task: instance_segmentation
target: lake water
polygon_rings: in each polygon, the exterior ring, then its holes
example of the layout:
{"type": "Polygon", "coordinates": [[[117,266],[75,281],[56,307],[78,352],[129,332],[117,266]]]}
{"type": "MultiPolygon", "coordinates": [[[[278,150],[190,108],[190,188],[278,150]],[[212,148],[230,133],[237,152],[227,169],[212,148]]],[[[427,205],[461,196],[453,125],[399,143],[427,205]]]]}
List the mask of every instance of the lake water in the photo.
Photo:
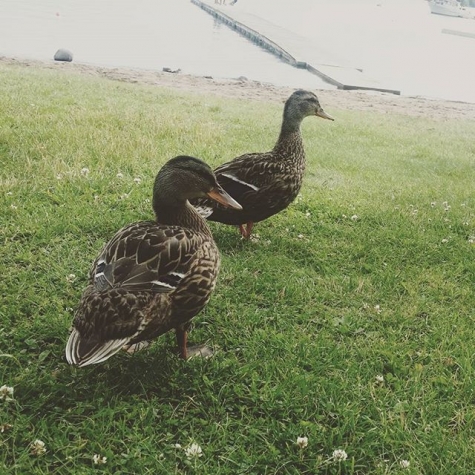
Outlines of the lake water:
{"type": "Polygon", "coordinates": [[[261,81],[296,87],[334,88],[305,70],[293,68],[217,21],[210,15],[187,0],[0,0],[0,54],[38,59],[51,59],[58,48],[66,48],[73,52],[75,62],[107,66],[123,66],[137,68],[161,70],[165,67],[181,69],[183,73],[231,78],[242,76],[261,81]]]}
{"type": "MultiPolygon", "coordinates": [[[[274,84],[308,88],[334,88],[314,75],[287,65],[222,24],[187,0],[0,0],[0,55],[50,60],[59,47],[72,50],[75,62],[109,66],[119,66],[160,70],[164,67],[179,68],[185,73],[218,77],[245,77],[274,84]]],[[[475,33],[475,21],[432,15],[425,0],[238,0],[235,6],[226,6],[251,12],[319,43],[326,56],[361,68],[384,86],[399,89],[406,94],[475,102],[475,39],[443,34],[442,28],[475,33]]]]}

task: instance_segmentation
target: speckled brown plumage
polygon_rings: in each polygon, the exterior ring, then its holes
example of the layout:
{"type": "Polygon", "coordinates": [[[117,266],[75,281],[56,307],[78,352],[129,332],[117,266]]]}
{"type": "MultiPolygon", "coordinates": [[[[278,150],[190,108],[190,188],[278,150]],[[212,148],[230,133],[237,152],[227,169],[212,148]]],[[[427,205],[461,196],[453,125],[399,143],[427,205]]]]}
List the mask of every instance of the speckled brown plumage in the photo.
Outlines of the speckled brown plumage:
{"type": "Polygon", "coordinates": [[[281,131],[277,142],[271,151],[262,153],[251,153],[240,156],[216,168],[215,173],[219,183],[230,195],[240,203],[243,209],[239,211],[225,208],[205,198],[192,201],[200,213],[209,220],[232,225],[240,225],[243,237],[249,237],[253,223],[261,221],[287,208],[294,200],[300,191],[306,164],[305,159],[304,147],[300,130],[301,121],[310,114],[333,120],[330,116],[323,111],[315,94],[308,91],[298,90],[293,93],[286,102],[284,109],[281,131]],[[247,231],[242,227],[247,223],[247,231]]]}
{"type": "Polygon", "coordinates": [[[125,346],[129,347],[157,337],[173,329],[177,329],[177,341],[182,342],[181,355],[186,358],[186,331],[192,318],[199,313],[209,300],[215,285],[220,263],[220,257],[207,224],[188,202],[188,198],[208,195],[220,200],[224,205],[240,207],[219,186],[210,168],[200,160],[189,157],[178,157],[169,161],[158,174],[155,182],[153,204],[157,220],[134,223],[123,228],[107,243],[93,264],[89,277],[89,284],[83,294],[74,318],[72,331],[66,347],[66,356],[69,363],[84,366],[104,361],[125,346]]]}

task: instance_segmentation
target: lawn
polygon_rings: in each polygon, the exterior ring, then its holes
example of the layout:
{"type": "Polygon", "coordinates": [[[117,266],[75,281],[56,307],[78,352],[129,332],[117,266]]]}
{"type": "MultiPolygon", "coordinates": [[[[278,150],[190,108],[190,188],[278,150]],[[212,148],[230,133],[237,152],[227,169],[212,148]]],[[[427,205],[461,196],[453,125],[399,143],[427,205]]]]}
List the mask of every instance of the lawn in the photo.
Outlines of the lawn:
{"type": "Polygon", "coordinates": [[[190,341],[209,344],[216,350],[213,358],[182,361],[175,354],[174,334],[168,334],[137,355],[118,354],[102,365],[79,369],[68,366],[63,355],[69,327],[91,263],[103,244],[124,224],[151,218],[151,190],[155,174],[166,160],[178,154],[195,155],[215,166],[242,153],[270,149],[277,138],[283,105],[229,99],[32,68],[0,65],[0,353],[0,385],[14,388],[14,395],[0,397],[0,474],[177,474],[222,475],[381,474],[470,475],[475,467],[475,289],[475,123],[461,120],[438,121],[372,112],[336,110],[330,103],[321,104],[336,122],[307,117],[302,126],[308,163],[302,194],[285,212],[255,226],[255,240],[242,242],[236,228],[210,223],[223,257],[218,286],[207,308],[196,318],[190,341]],[[346,460],[336,460],[334,450],[345,450],[346,460]],[[296,445],[297,437],[308,437],[307,447],[296,445]],[[201,457],[193,456],[193,443],[202,447],[201,457]]]}

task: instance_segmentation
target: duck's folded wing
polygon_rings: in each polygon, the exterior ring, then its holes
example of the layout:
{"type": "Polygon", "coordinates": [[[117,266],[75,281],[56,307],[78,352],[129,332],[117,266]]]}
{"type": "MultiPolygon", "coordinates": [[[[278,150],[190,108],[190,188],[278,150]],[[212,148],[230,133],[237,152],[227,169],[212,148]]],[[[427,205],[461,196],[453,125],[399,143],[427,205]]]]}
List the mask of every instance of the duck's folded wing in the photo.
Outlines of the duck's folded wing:
{"type": "Polygon", "coordinates": [[[141,222],[126,227],[119,231],[106,245],[95,262],[91,271],[91,283],[95,291],[105,291],[110,289],[119,288],[135,291],[169,292],[175,289],[188,272],[194,255],[199,245],[199,238],[178,227],[162,226],[153,222],[141,222]]]}

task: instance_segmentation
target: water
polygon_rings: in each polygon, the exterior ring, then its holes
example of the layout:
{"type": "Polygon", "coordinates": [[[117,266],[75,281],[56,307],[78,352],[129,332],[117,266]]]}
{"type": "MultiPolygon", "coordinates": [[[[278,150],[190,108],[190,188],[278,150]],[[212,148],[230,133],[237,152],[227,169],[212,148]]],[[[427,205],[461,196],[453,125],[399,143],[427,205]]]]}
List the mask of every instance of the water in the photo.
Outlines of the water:
{"type": "MultiPolygon", "coordinates": [[[[160,70],[164,67],[179,68],[185,73],[218,77],[246,77],[275,84],[309,88],[334,88],[306,71],[292,68],[239,35],[187,0],[41,0],[0,0],[0,54],[49,60],[60,46],[73,51],[75,62],[160,70]]],[[[379,80],[384,87],[399,89],[406,94],[475,102],[475,39],[443,34],[442,28],[475,33],[475,21],[432,15],[425,0],[238,0],[236,6],[226,6],[251,12],[317,42],[327,57],[362,68],[367,74],[379,80]]]]}
{"type": "Polygon", "coordinates": [[[238,0],[240,8],[251,9],[255,13],[319,43],[329,57],[334,57],[353,64],[381,82],[384,86],[401,90],[403,94],[424,96],[471,102],[475,102],[475,38],[460,37],[441,33],[444,28],[475,34],[475,20],[456,18],[431,14],[427,1],[421,0],[293,0],[291,9],[288,2],[270,0],[238,0]]]}
{"type": "Polygon", "coordinates": [[[181,69],[183,73],[231,78],[244,76],[250,79],[282,85],[309,88],[333,88],[309,72],[291,67],[236,33],[187,0],[74,0],[0,0],[0,55],[50,60],[58,48],[66,48],[73,52],[75,62],[116,67],[127,67],[160,70],[164,67],[181,69]]]}

